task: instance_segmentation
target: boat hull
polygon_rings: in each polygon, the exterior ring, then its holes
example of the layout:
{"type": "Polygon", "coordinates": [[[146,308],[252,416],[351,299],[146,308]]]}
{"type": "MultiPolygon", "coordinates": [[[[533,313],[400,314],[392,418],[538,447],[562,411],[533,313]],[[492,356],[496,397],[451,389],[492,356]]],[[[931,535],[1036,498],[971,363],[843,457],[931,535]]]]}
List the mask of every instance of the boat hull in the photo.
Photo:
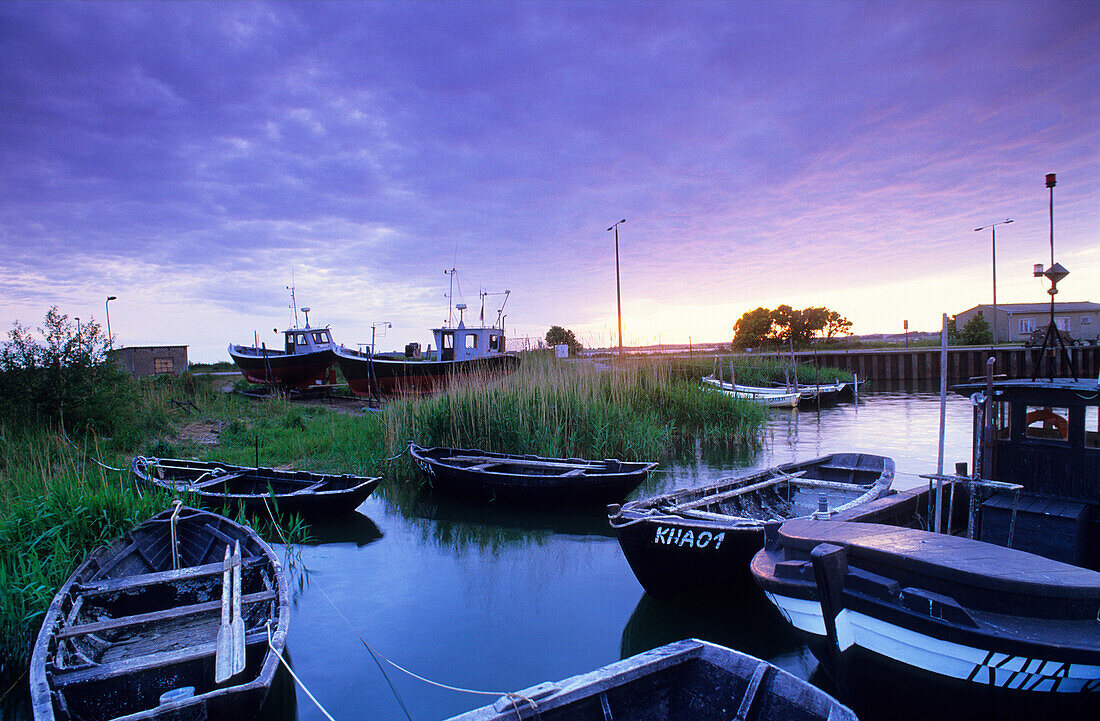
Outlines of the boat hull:
{"type": "Polygon", "coordinates": [[[289,355],[281,351],[258,351],[254,348],[230,345],[229,352],[241,373],[251,383],[277,386],[283,388],[301,389],[319,383],[336,361],[336,356],[330,348],[311,353],[293,354],[289,355]]]}
{"type": "Polygon", "coordinates": [[[788,519],[816,511],[820,492],[830,493],[829,506],[838,511],[846,507],[849,512],[888,493],[895,467],[891,459],[867,454],[833,454],[808,461],[784,465],[715,484],[630,502],[620,507],[609,507],[609,523],[616,533],[623,553],[643,588],[654,598],[667,598],[683,594],[706,593],[734,593],[753,585],[747,564],[763,544],[764,520],[772,513],[789,513],[788,519]],[[794,493],[806,493],[809,497],[788,507],[761,502],[762,517],[709,514],[702,518],[670,510],[674,506],[728,489],[765,483],[783,474],[800,474],[802,479],[839,483],[846,477],[850,479],[851,492],[829,487],[823,490],[808,486],[794,493]]]}
{"type": "Polygon", "coordinates": [[[298,514],[304,517],[332,516],[353,512],[381,484],[381,478],[346,475],[333,475],[265,468],[251,468],[216,462],[206,462],[177,459],[149,459],[138,456],[132,460],[132,473],[139,483],[161,488],[172,493],[185,494],[197,499],[202,506],[213,509],[241,507],[264,518],[269,512],[280,515],[298,514]],[[216,482],[218,478],[228,479],[222,483],[216,482]]]}
{"type": "Polygon", "coordinates": [[[513,721],[517,719],[544,719],[548,721],[585,721],[663,719],[674,721],[725,721],[736,718],[758,721],[856,721],[855,713],[819,689],[766,662],[717,645],[693,639],[668,644],[584,674],[556,682],[547,682],[500,699],[496,703],[453,718],[449,721],[513,721]]]}
{"type": "Polygon", "coordinates": [[[346,349],[342,349],[336,353],[341,370],[353,393],[360,396],[385,396],[426,394],[438,391],[446,387],[457,377],[485,376],[491,379],[515,372],[521,363],[519,357],[511,354],[494,355],[476,359],[453,361],[409,361],[375,357],[346,349]]]}
{"type": "Polygon", "coordinates": [[[523,456],[488,452],[475,449],[423,448],[412,444],[409,453],[434,490],[492,500],[497,499],[514,502],[547,502],[565,505],[598,505],[620,500],[645,480],[655,463],[625,463],[617,460],[589,461],[578,459],[545,458],[529,455],[523,456]],[[481,459],[481,463],[448,460],[456,456],[481,459]],[[577,466],[588,466],[590,470],[579,473],[572,472],[577,466]],[[490,463],[494,462],[490,468],[473,468],[490,463]]]}
{"type": "Polygon", "coordinates": [[[159,514],[110,544],[93,551],[59,590],[46,614],[34,648],[30,671],[31,699],[36,721],[95,721],[102,719],[252,718],[260,708],[274,678],[287,637],[289,602],[284,572],[275,554],[252,530],[209,512],[181,507],[175,529],[180,570],[172,570],[172,509],[159,514]],[[222,684],[214,684],[215,649],[219,628],[224,554],[227,544],[239,543],[243,560],[241,576],[246,658],[245,669],[222,684]],[[161,704],[162,693],[193,686],[193,696],[161,704]]]}

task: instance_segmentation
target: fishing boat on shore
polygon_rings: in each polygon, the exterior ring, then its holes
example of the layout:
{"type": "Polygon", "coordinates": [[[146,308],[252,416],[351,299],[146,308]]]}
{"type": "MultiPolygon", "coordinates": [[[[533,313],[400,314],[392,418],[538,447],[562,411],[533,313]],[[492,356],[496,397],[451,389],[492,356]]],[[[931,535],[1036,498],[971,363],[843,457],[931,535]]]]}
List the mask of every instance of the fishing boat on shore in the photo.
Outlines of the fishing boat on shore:
{"type": "Polygon", "coordinates": [[[530,718],[551,721],[643,721],[647,719],[668,719],[672,721],[727,721],[732,718],[756,721],[857,721],[854,713],[822,690],[767,662],[705,641],[690,639],[668,644],[584,674],[556,682],[546,682],[500,698],[497,702],[453,718],[449,721],[501,721],[530,718]]]}
{"type": "Polygon", "coordinates": [[[962,384],[953,389],[975,401],[976,461],[973,478],[961,466],[955,477],[928,476],[944,486],[938,491],[915,489],[822,522],[792,521],[768,528],[766,547],[751,561],[754,577],[784,618],[803,635],[837,685],[860,705],[876,703],[887,677],[891,687],[905,682],[923,714],[950,697],[960,713],[979,713],[992,718],[1087,718],[1100,714],[1100,412],[1100,388],[1096,380],[992,380],[992,364],[986,382],[962,384]]]}
{"type": "Polygon", "coordinates": [[[305,327],[297,327],[297,319],[294,327],[282,331],[285,342],[283,349],[269,348],[257,340],[252,347],[230,343],[228,347],[229,354],[245,378],[252,383],[273,386],[282,390],[298,390],[320,384],[336,360],[330,328],[310,328],[308,316],[309,308],[304,306],[305,327]]]}
{"type": "Polygon", "coordinates": [[[409,454],[434,489],[458,494],[513,501],[565,504],[604,504],[622,499],[645,480],[657,463],[631,462],[608,459],[598,461],[575,458],[544,458],[539,456],[506,454],[473,449],[460,449],[445,447],[423,447],[410,443],[409,454]]]}
{"type": "Polygon", "coordinates": [[[714,483],[608,507],[609,524],[616,532],[623,553],[645,591],[656,598],[701,591],[727,593],[751,583],[747,570],[748,562],[763,544],[765,522],[811,516],[828,518],[888,494],[894,477],[894,461],[888,457],[858,453],[838,453],[720,480],[714,483]]]}
{"type": "Polygon", "coordinates": [[[268,693],[286,642],[290,610],[285,574],[274,552],[252,530],[216,514],[177,505],[151,518],[115,541],[90,553],[52,600],[34,646],[30,670],[31,703],[36,721],[74,721],[223,718],[253,718],[268,693]]]}
{"type": "Polygon", "coordinates": [[[354,511],[381,483],[381,477],[365,477],[347,474],[335,475],[257,467],[244,467],[216,461],[195,461],[184,459],[161,459],[138,456],[133,459],[131,466],[134,477],[139,483],[182,495],[191,495],[207,508],[219,509],[226,505],[243,508],[265,517],[269,511],[273,514],[298,514],[304,517],[332,516],[354,511]]]}
{"type": "Polygon", "coordinates": [[[507,352],[502,313],[498,311],[498,321],[491,326],[467,327],[464,320],[465,303],[454,306],[460,313],[458,325],[432,329],[435,349],[425,358],[418,357],[419,352],[409,348],[404,357],[395,358],[374,353],[370,347],[358,350],[340,346],[334,351],[341,370],[353,393],[360,396],[375,397],[411,394],[425,394],[440,390],[459,377],[495,378],[515,372],[520,364],[519,356],[507,352]]]}

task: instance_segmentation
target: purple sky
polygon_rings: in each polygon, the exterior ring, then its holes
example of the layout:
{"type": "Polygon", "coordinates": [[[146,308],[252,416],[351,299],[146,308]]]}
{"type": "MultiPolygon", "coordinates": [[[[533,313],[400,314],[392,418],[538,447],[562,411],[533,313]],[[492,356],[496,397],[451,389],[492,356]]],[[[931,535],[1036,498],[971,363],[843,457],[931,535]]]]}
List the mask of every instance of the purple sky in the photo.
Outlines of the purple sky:
{"type": "Polygon", "coordinates": [[[989,233],[972,229],[1012,216],[997,236],[998,302],[1040,302],[1047,297],[1030,266],[1049,261],[1047,172],[1055,172],[1056,259],[1071,271],[1058,300],[1100,300],[1100,2],[655,3],[4,3],[0,7],[0,321],[38,325],[50,304],[73,316],[103,320],[104,297],[112,294],[111,326],[120,345],[189,344],[192,361],[228,360],[227,342],[275,341],[270,329],[287,327],[291,274],[315,324],[331,323],[338,342],[369,341],[372,321],[394,323],[378,349],[401,348],[447,317],[445,269],[456,266],[463,300],[477,311],[479,289],[513,292],[506,309],[511,336],[541,337],[552,323],[572,328],[586,345],[610,345],[615,329],[614,238],[605,229],[620,218],[624,334],[627,344],[727,340],[740,313],[761,305],[828,306],[852,319],[856,333],[939,328],[940,317],[991,300],[989,233]]]}

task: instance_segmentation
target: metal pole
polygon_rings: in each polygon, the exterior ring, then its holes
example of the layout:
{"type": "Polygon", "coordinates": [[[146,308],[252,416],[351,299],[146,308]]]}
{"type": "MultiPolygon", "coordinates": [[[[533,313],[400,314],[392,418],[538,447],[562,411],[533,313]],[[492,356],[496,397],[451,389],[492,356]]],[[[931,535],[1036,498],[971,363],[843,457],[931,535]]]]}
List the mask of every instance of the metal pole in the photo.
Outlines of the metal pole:
{"type": "MultiPolygon", "coordinates": [[[[942,503],[942,480],[944,456],[947,377],[947,339],[948,317],[944,312],[942,319],[940,360],[940,397],[939,438],[937,468],[937,476],[941,476],[936,480],[935,493],[935,505],[936,511],[934,529],[936,533],[941,533],[942,503]]],[[[950,517],[948,523],[950,528],[950,517]]]]}
{"type": "Polygon", "coordinates": [[[616,286],[617,300],[618,322],[618,353],[621,358],[623,349],[621,301],[620,266],[619,259],[619,246],[617,229],[619,224],[626,222],[625,218],[613,224],[609,231],[614,231],[615,241],[616,273],[616,286]]]}
{"type": "Polygon", "coordinates": [[[107,296],[105,303],[105,311],[108,334],[109,346],[109,350],[113,350],[113,340],[111,334],[109,316],[109,302],[117,298],[114,296],[107,296]]]}

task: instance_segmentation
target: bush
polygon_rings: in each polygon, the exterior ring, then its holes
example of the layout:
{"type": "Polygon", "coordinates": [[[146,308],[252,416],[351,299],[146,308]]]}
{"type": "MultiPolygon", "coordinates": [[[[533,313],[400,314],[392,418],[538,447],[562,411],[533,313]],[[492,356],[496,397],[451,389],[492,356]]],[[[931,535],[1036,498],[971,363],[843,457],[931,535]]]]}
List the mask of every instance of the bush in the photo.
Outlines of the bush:
{"type": "Polygon", "coordinates": [[[960,332],[960,340],[963,345],[983,345],[993,343],[993,335],[988,322],[980,315],[975,315],[965,324],[960,332]]]}
{"type": "Polygon", "coordinates": [[[126,372],[106,357],[107,340],[93,319],[83,324],[74,324],[54,306],[46,313],[44,327],[37,328],[41,341],[30,329],[16,322],[8,333],[9,341],[0,348],[0,423],[14,429],[42,426],[64,427],[75,430],[91,430],[104,435],[112,435],[117,428],[127,423],[136,398],[134,381],[126,372]]]}

